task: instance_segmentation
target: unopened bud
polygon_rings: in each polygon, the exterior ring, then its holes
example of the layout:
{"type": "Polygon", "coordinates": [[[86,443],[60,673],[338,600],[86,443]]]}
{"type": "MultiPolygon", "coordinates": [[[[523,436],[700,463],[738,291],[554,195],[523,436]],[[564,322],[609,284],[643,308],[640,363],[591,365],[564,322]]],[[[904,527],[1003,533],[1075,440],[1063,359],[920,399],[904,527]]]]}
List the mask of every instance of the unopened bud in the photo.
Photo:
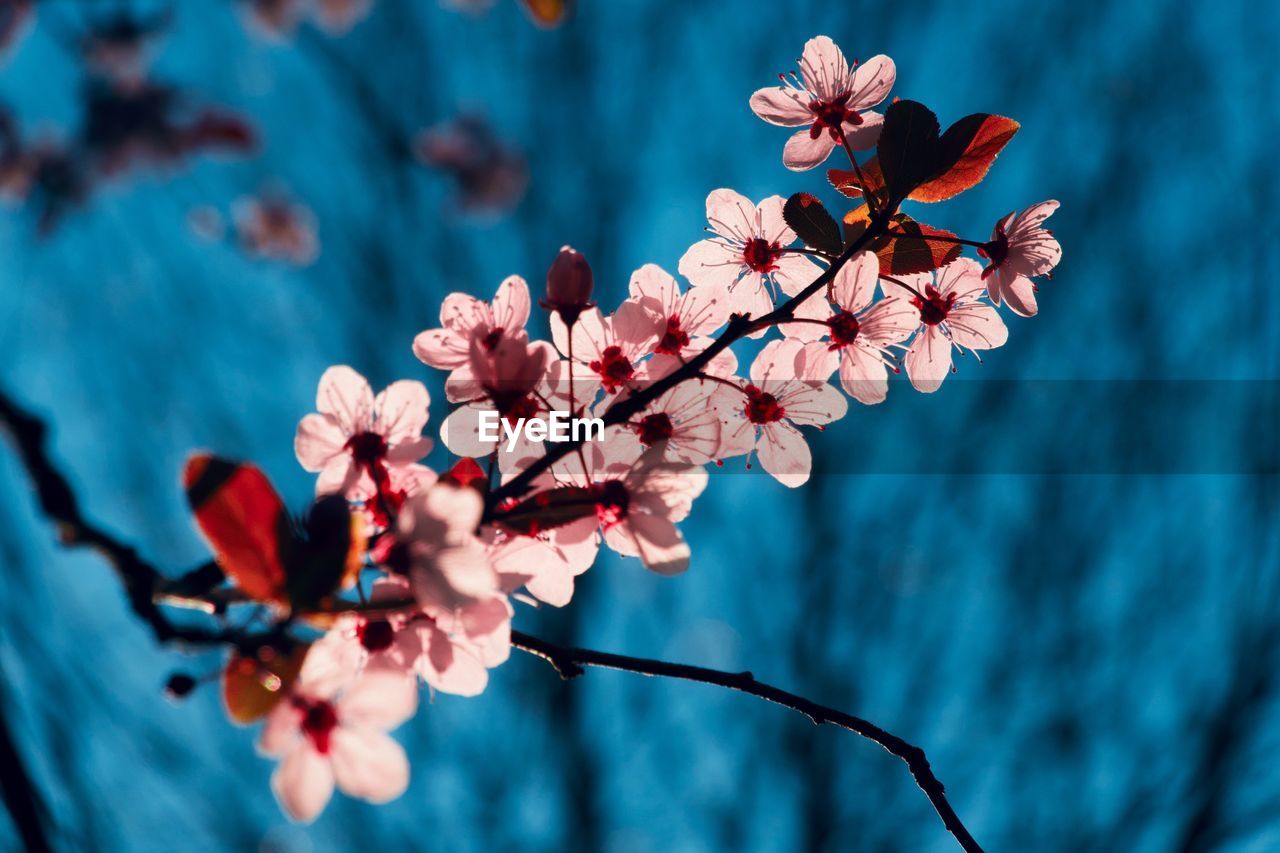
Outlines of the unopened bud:
{"type": "Polygon", "coordinates": [[[171,700],[179,700],[188,696],[197,685],[196,678],[186,673],[174,673],[168,680],[165,687],[165,693],[171,700]]]}
{"type": "Polygon", "coordinates": [[[593,273],[584,255],[565,245],[560,251],[548,272],[547,279],[547,296],[541,303],[544,308],[558,312],[566,325],[572,327],[582,312],[592,307],[593,273]]]}

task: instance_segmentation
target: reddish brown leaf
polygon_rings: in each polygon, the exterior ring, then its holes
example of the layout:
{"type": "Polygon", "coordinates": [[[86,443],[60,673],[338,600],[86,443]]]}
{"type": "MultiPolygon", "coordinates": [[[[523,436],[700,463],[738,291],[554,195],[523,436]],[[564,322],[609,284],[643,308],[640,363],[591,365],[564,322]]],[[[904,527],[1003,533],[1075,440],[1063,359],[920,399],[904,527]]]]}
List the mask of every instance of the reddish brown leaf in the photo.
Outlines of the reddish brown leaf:
{"type": "Polygon", "coordinates": [[[538,25],[546,27],[554,27],[562,23],[569,10],[569,0],[522,0],[523,4],[530,16],[538,25]]]}
{"type": "Polygon", "coordinates": [[[955,238],[954,234],[917,222],[909,217],[900,215],[894,219],[894,231],[904,233],[876,241],[873,247],[880,261],[881,275],[905,275],[933,270],[955,260],[961,253],[961,245],[950,241],[930,238],[955,238]]]}
{"type": "Polygon", "coordinates": [[[256,466],[227,460],[205,453],[195,453],[188,460],[182,476],[189,502],[200,528],[212,546],[219,564],[229,579],[255,601],[279,605],[286,604],[286,557],[292,546],[289,521],[283,502],[265,474],[256,466]]]}
{"type": "MultiPolygon", "coordinates": [[[[961,255],[961,246],[954,242],[955,234],[918,222],[903,213],[893,216],[892,229],[897,234],[878,238],[867,247],[878,255],[881,275],[904,275],[932,270],[951,262],[961,255]]],[[[844,218],[847,246],[864,233],[870,222],[867,206],[863,204],[847,213],[844,218]]]]}
{"type": "MultiPolygon", "coordinates": [[[[851,198],[861,198],[864,193],[858,176],[858,172],[852,169],[833,169],[828,170],[827,177],[832,186],[839,192],[851,198]]],[[[883,177],[880,171],[878,159],[874,156],[860,166],[862,178],[867,182],[873,195],[879,194],[883,189],[883,177]]]]}
{"type": "Polygon", "coordinates": [[[924,202],[935,202],[948,199],[977,184],[985,177],[997,155],[1019,129],[1020,125],[1014,120],[999,116],[983,114],[974,114],[958,120],[942,135],[939,145],[939,160],[945,171],[915,188],[908,197],[912,200],[924,202]]]}
{"type": "Polygon", "coordinates": [[[223,696],[229,716],[237,723],[246,725],[268,714],[287,693],[302,668],[309,646],[305,643],[294,646],[287,654],[268,647],[261,649],[255,657],[233,653],[223,676],[223,696]]]}

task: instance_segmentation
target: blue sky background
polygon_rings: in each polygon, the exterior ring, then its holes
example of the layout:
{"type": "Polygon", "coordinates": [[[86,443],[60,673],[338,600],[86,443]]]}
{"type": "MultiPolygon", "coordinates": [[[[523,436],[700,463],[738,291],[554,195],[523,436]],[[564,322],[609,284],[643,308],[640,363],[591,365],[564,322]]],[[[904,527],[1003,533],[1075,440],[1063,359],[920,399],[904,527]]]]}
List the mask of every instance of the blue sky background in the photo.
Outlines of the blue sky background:
{"type": "MultiPolygon", "coordinates": [[[[266,143],[254,159],[202,158],[193,168],[118,182],[44,241],[21,210],[0,214],[0,375],[7,390],[53,423],[55,447],[93,517],[175,572],[207,558],[177,485],[179,466],[193,447],[256,460],[299,507],[313,483],[293,460],[292,434],[326,365],[350,363],[379,385],[408,376],[434,381],[409,350],[450,290],[486,296],[511,272],[538,283],[559,245],[570,242],[591,258],[602,303],[617,304],[632,269],[651,261],[670,269],[701,234],[705,194],[726,185],[755,198],[807,189],[835,202],[819,173],[789,174],[779,159],[786,133],[752,117],[747,97],[791,65],[808,36],[829,33],[852,57],[888,53],[898,64],[897,95],[927,102],[945,122],[978,110],[1016,117],[1024,126],[982,186],[920,217],[982,239],[998,216],[1048,197],[1063,202],[1052,223],[1066,253],[1032,320],[1011,319],[1011,342],[925,398],[896,386],[887,403],[813,436],[819,476],[795,493],[756,473],[717,476],[684,528],[696,555],[687,576],[663,580],[630,561],[602,558],[565,611],[520,612],[516,626],[576,644],[741,670],[869,718],[923,747],[973,833],[993,850],[1273,849],[1280,841],[1279,727],[1280,557],[1274,443],[1280,332],[1272,279],[1280,98],[1274,66],[1280,11],[1241,2],[1141,4],[590,2],[561,30],[536,30],[509,0],[480,17],[390,0],[342,40],[275,45],[250,38],[227,2],[181,3],[156,73],[253,117],[266,143]],[[372,97],[408,129],[479,112],[529,158],[530,191],[509,217],[478,221],[451,210],[452,189],[440,175],[394,159],[360,105],[372,97]],[[296,271],[196,239],[184,222],[193,205],[219,206],[274,181],[316,210],[323,251],[314,266],[296,271]],[[1142,394],[1049,380],[1202,380],[1203,395],[1153,416],[1142,394]],[[1106,436],[1089,476],[1035,473],[1071,469],[1073,448],[1106,436]],[[1162,464],[1133,473],[1124,461],[1156,444],[1162,464]],[[1201,441],[1214,444],[1222,464],[1187,467],[1201,441]],[[989,473],[982,460],[1012,448],[1023,460],[989,473]]],[[[415,764],[408,794],[381,808],[338,797],[313,827],[290,826],[272,800],[252,732],[231,727],[210,689],[177,706],[159,696],[172,669],[213,670],[218,659],[157,650],[99,559],[57,550],[11,454],[0,453],[1,701],[67,849],[322,850],[395,845],[455,850],[950,850],[953,844],[902,766],[870,743],[727,691],[600,671],[565,686],[541,662],[516,655],[478,699],[439,696],[399,733],[415,764]]],[[[0,96],[30,128],[74,128],[81,73],[40,25],[0,71],[0,96]]],[[[50,0],[48,10],[73,23],[87,4],[50,0]]]]}

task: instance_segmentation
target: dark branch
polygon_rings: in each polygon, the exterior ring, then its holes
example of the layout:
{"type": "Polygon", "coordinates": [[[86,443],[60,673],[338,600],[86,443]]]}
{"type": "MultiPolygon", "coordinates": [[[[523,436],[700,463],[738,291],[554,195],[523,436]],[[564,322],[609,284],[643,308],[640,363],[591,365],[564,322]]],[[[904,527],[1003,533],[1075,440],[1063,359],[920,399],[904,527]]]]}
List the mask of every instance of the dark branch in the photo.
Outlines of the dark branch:
{"type": "Polygon", "coordinates": [[[24,849],[30,853],[43,853],[53,850],[45,832],[45,825],[49,819],[48,811],[34,782],[27,771],[12,730],[4,715],[0,712],[0,793],[24,849]]]}
{"type": "MultiPolygon", "coordinates": [[[[65,477],[49,458],[45,444],[47,430],[43,422],[19,408],[4,391],[0,391],[0,427],[7,431],[35,489],[41,509],[46,517],[55,524],[60,543],[67,547],[87,547],[98,551],[114,568],[134,613],[150,627],[159,643],[178,642],[193,646],[221,646],[229,644],[244,648],[257,648],[266,638],[252,636],[236,629],[178,625],[173,622],[155,600],[157,594],[167,589],[168,581],[154,566],[142,559],[134,549],[84,517],[74,493],[65,477]]],[[[208,572],[203,567],[196,572],[208,572]]]]}
{"type": "MultiPolygon", "coordinates": [[[[44,514],[56,524],[61,542],[68,546],[88,546],[100,552],[114,567],[136,614],[151,627],[158,643],[179,642],[199,646],[232,645],[247,651],[281,639],[286,622],[263,634],[250,634],[234,628],[207,629],[175,625],[156,601],[175,590],[199,586],[215,579],[207,564],[171,582],[130,547],[85,519],[66,479],[47,457],[44,424],[15,405],[4,393],[0,391],[0,424],[9,432],[35,489],[44,514]]],[[[828,723],[867,738],[905,762],[920,790],[926,795],[946,827],[965,851],[982,851],[948,802],[942,783],[935,777],[923,750],[864,719],[819,704],[798,695],[758,681],[748,672],[736,673],[577,648],[563,647],[513,630],[512,646],[546,659],[565,680],[582,676],[586,665],[697,682],[740,691],[804,714],[816,724],[828,723]]],[[[743,321],[748,329],[757,323],[785,318],[797,303],[829,282],[838,266],[859,249],[856,243],[828,270],[799,295],[759,321],[743,321]]]]}
{"type": "Polygon", "coordinates": [[[651,676],[674,678],[727,688],[749,694],[805,715],[816,725],[831,724],[873,741],[906,764],[920,790],[925,794],[948,830],[966,852],[983,850],[963,824],[946,797],[943,784],[936,778],[922,749],[864,719],[824,706],[798,695],[759,681],[749,672],[731,672],[578,648],[566,648],[514,630],[511,639],[512,646],[545,659],[566,681],[583,675],[587,666],[604,668],[651,676]]]}

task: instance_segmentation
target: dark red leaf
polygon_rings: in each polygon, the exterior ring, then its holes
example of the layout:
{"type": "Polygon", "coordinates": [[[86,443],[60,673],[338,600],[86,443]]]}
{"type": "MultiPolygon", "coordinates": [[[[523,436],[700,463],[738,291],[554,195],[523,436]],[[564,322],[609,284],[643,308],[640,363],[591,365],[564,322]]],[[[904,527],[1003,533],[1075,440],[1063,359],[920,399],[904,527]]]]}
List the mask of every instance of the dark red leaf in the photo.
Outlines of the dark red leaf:
{"type": "Polygon", "coordinates": [[[783,207],[783,218],[802,241],[809,247],[833,254],[838,254],[843,246],[839,225],[815,196],[807,193],[796,193],[789,198],[783,207]]]}
{"type": "MultiPolygon", "coordinates": [[[[852,169],[829,169],[828,174],[828,179],[834,188],[843,194],[852,198],[863,197],[864,191],[858,176],[858,172],[852,169]]],[[[884,187],[884,180],[880,170],[878,158],[874,156],[860,166],[861,175],[868,185],[873,196],[881,193],[884,187]]]]}
{"type": "Polygon", "coordinates": [[[299,674],[310,645],[302,642],[286,652],[265,646],[252,656],[233,653],[223,676],[223,697],[229,715],[234,722],[246,725],[268,714],[284,697],[299,674]]]}
{"type": "Polygon", "coordinates": [[[886,111],[883,126],[877,146],[877,156],[888,194],[892,200],[902,201],[918,186],[940,172],[938,165],[940,127],[934,113],[922,104],[908,100],[899,100],[890,105],[886,111]]]}
{"type": "Polygon", "coordinates": [[[952,125],[940,138],[938,150],[937,176],[929,179],[910,193],[909,199],[924,202],[935,202],[948,199],[977,184],[984,178],[996,157],[1021,126],[1015,121],[1004,117],[985,114],[974,114],[963,118],[952,125]]]}
{"type": "Polygon", "coordinates": [[[894,217],[894,231],[905,234],[876,241],[875,250],[880,260],[881,274],[904,275],[929,271],[943,266],[959,257],[961,253],[961,246],[954,242],[955,234],[920,223],[904,215],[894,217]],[[948,240],[931,238],[953,238],[948,240]]]}

